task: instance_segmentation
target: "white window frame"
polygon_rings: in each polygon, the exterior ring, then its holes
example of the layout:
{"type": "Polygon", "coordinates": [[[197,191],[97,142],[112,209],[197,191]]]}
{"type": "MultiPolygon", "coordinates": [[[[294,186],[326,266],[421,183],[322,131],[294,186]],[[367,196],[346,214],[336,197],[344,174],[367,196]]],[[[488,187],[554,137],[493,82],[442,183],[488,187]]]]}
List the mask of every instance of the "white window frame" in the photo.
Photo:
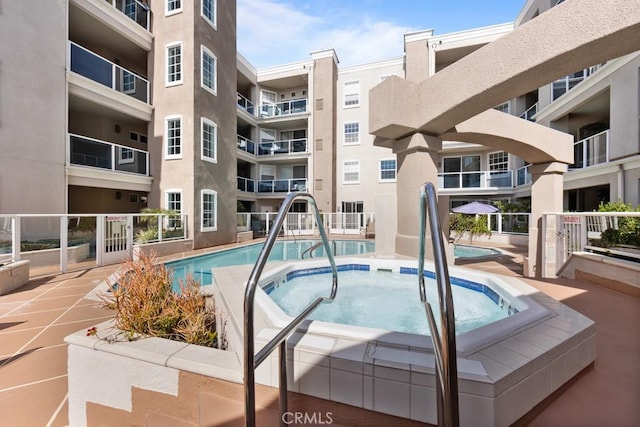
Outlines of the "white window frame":
{"type": "Polygon", "coordinates": [[[381,158],[383,159],[379,159],[378,170],[378,174],[379,182],[383,183],[392,182],[396,182],[397,178],[397,159],[395,158],[381,158]],[[390,171],[390,169],[382,169],[382,163],[386,161],[393,161],[395,165],[395,166],[393,170],[394,174],[394,178],[383,178],[382,176],[382,172],[385,171],[390,171]]]}
{"type": "Polygon", "coordinates": [[[351,80],[343,83],[343,108],[355,108],[360,106],[360,80],[351,80]],[[348,103],[347,98],[350,95],[357,95],[356,102],[352,103],[348,103]],[[352,86],[355,88],[357,87],[357,90],[353,89],[346,89],[352,86]]]}
{"type": "Polygon", "coordinates": [[[201,222],[200,220],[201,231],[205,232],[208,231],[217,231],[217,213],[218,203],[217,192],[213,190],[209,189],[201,189],[200,206],[200,212],[201,222]],[[213,225],[205,226],[205,196],[213,196],[213,209],[211,212],[213,225]]]}
{"type": "Polygon", "coordinates": [[[136,75],[123,69],[122,70],[120,76],[120,86],[123,93],[130,95],[136,93],[136,75]],[[129,79],[130,78],[133,80],[129,81],[129,79]]]}
{"type": "Polygon", "coordinates": [[[361,176],[360,161],[358,160],[344,160],[343,163],[343,170],[342,172],[343,184],[348,185],[360,184],[360,174],[361,176]],[[352,173],[350,174],[356,173],[354,169],[357,169],[357,180],[347,180],[346,173],[352,173]],[[354,168],[353,172],[347,170],[347,167],[352,165],[354,168]]]}
{"type": "Polygon", "coordinates": [[[201,44],[201,87],[212,94],[217,96],[217,66],[218,62],[217,58],[208,48],[201,44]],[[210,57],[213,62],[212,79],[211,77],[213,87],[210,87],[205,84],[204,77],[204,73],[205,55],[210,57]]]}
{"type": "Polygon", "coordinates": [[[491,172],[506,172],[510,170],[510,157],[508,152],[502,151],[495,151],[493,152],[489,152],[487,155],[487,162],[488,170],[491,172]],[[503,154],[503,152],[506,156],[506,162],[505,161],[495,162],[497,163],[492,163],[491,159],[491,155],[499,154],[503,154]],[[505,169],[492,169],[492,166],[500,165],[504,165],[506,163],[506,165],[505,169]]]}
{"type": "Polygon", "coordinates": [[[217,147],[218,137],[217,132],[218,128],[217,124],[208,118],[202,117],[201,120],[201,159],[205,161],[213,163],[217,163],[217,147]],[[205,125],[214,128],[212,133],[213,137],[212,146],[209,150],[212,152],[212,156],[205,155],[205,125]]]}
{"type": "Polygon", "coordinates": [[[181,41],[169,43],[165,47],[165,86],[167,87],[179,85],[183,84],[183,44],[181,41]],[[180,52],[178,65],[180,69],[179,74],[179,79],[171,81],[169,77],[173,74],[170,71],[170,58],[169,53],[170,49],[174,48],[179,46],[180,52]]]}
{"type": "Polygon", "coordinates": [[[343,145],[359,145],[360,143],[360,122],[345,122],[343,128],[343,145]],[[347,133],[347,126],[349,126],[350,125],[355,125],[357,128],[357,132],[351,132],[347,133]],[[348,141],[348,136],[353,137],[355,134],[355,140],[353,141],[348,141]]]}
{"type": "Polygon", "coordinates": [[[165,209],[169,211],[171,211],[178,215],[181,215],[182,213],[183,204],[184,200],[183,195],[183,191],[182,189],[172,188],[173,189],[169,189],[165,190],[165,209]],[[172,194],[179,194],[180,196],[180,209],[172,209],[171,210],[169,196],[172,194]]]}
{"type": "Polygon", "coordinates": [[[174,15],[178,13],[181,13],[183,9],[182,4],[183,4],[183,0],[165,0],[165,16],[169,16],[174,15]],[[170,10],[170,4],[173,4],[177,2],[180,6],[170,10]]]}
{"type": "Polygon", "coordinates": [[[132,148],[126,147],[118,147],[118,164],[127,164],[134,163],[135,159],[135,152],[132,148]],[[127,153],[127,155],[126,156],[123,154],[127,153]],[[129,156],[130,153],[130,158],[129,156]]]}
{"type": "Polygon", "coordinates": [[[183,137],[183,124],[182,115],[171,115],[165,117],[164,130],[164,139],[163,150],[165,159],[181,159],[183,151],[183,143],[182,145],[183,137]],[[179,154],[169,154],[169,122],[173,120],[179,120],[180,125],[179,130],[180,130],[179,143],[177,146],[179,147],[179,154]]]}
{"type": "Polygon", "coordinates": [[[217,30],[217,0],[202,0],[201,15],[206,22],[210,25],[216,30],[217,30]],[[211,5],[211,8],[213,16],[213,20],[212,20],[204,13],[205,3],[205,2],[210,1],[211,5]]]}

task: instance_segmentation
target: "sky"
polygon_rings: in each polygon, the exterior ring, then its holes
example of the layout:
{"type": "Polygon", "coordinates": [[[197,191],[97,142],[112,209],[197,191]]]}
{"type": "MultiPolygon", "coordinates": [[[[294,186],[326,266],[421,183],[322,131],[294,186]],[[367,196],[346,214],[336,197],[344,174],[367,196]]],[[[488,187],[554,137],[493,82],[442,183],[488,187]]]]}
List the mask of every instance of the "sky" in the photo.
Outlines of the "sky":
{"type": "Polygon", "coordinates": [[[237,0],[237,23],[238,51],[257,68],[262,68],[310,59],[310,52],[331,48],[335,49],[341,66],[348,66],[401,56],[403,52],[403,34],[407,32],[430,29],[437,35],[515,21],[526,0],[328,0],[237,0]]]}

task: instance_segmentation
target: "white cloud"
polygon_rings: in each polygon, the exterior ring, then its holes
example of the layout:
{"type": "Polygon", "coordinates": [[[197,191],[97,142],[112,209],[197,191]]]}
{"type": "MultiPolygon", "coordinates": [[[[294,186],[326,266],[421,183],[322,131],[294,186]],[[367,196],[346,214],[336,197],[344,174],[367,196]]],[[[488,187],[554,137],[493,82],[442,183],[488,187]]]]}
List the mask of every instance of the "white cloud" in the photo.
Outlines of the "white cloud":
{"type": "Polygon", "coordinates": [[[352,10],[325,10],[320,7],[314,10],[308,8],[298,9],[277,0],[238,0],[238,51],[258,68],[308,59],[311,52],[328,48],[334,48],[342,65],[354,65],[401,55],[403,51],[403,33],[408,30],[391,22],[372,20],[363,13],[352,10]]]}

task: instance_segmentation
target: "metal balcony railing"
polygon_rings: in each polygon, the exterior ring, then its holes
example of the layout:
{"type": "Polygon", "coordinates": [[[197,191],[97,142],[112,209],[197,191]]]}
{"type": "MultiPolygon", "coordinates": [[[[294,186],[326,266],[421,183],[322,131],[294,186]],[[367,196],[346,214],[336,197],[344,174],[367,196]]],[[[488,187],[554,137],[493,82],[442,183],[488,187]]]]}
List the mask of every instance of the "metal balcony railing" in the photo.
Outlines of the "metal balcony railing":
{"type": "Polygon", "coordinates": [[[112,5],[115,9],[119,11],[142,27],[148,30],[149,28],[149,23],[150,9],[147,3],[136,0],[104,0],[108,3],[112,5]]]}
{"type": "Polygon", "coordinates": [[[480,188],[484,189],[489,188],[498,188],[513,187],[513,176],[512,171],[476,171],[472,172],[460,172],[438,173],[438,185],[440,189],[453,189],[480,188]]]}
{"type": "Polygon", "coordinates": [[[242,177],[237,177],[237,189],[240,191],[244,192],[255,193],[255,180],[242,177]]]}
{"type": "Polygon", "coordinates": [[[516,186],[520,186],[530,184],[532,183],[532,176],[529,170],[530,165],[526,165],[522,167],[521,167],[516,170],[516,186]]]}
{"type": "Polygon", "coordinates": [[[257,154],[260,156],[268,156],[282,154],[302,153],[307,152],[307,138],[298,138],[296,139],[282,140],[270,142],[262,142],[258,144],[258,150],[257,154]]]}
{"type": "Polygon", "coordinates": [[[148,152],[108,142],[73,134],[69,134],[69,164],[105,169],[117,172],[133,173],[148,176],[149,174],[149,156],[148,152]]]}
{"type": "Polygon", "coordinates": [[[149,92],[150,86],[147,80],[128,70],[115,64],[83,47],[71,41],[69,42],[70,56],[69,54],[70,62],[69,68],[73,72],[83,76],[119,92],[123,93],[148,104],[149,102],[149,92]]]}
{"type": "Polygon", "coordinates": [[[597,134],[575,142],[574,145],[574,164],[570,166],[570,169],[580,169],[608,162],[609,160],[609,130],[607,130],[597,134]]]}
{"type": "Polygon", "coordinates": [[[257,192],[258,194],[277,193],[285,193],[297,191],[306,191],[307,187],[307,179],[280,179],[278,180],[262,180],[258,181],[257,192]]]}
{"type": "Polygon", "coordinates": [[[537,113],[538,105],[538,103],[535,103],[519,116],[521,118],[530,121],[535,121],[534,117],[537,113]]]}
{"type": "Polygon", "coordinates": [[[293,100],[272,104],[261,104],[259,110],[259,117],[264,118],[306,113],[307,111],[307,98],[293,100]]]}
{"type": "Polygon", "coordinates": [[[240,93],[237,93],[237,103],[238,107],[242,109],[252,116],[256,116],[256,111],[255,104],[253,103],[240,93]]]}
{"type": "Polygon", "coordinates": [[[237,147],[238,149],[246,152],[253,155],[256,155],[256,143],[242,136],[238,135],[237,136],[237,147]]]}

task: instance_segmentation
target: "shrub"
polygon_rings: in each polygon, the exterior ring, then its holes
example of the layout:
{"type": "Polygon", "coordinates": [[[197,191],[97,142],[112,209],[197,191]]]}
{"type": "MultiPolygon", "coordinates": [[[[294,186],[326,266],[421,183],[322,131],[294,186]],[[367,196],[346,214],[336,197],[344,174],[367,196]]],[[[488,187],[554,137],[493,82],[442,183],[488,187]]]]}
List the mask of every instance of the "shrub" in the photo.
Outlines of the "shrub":
{"type": "Polygon", "coordinates": [[[182,284],[180,294],[172,289],[172,273],[163,265],[157,263],[155,257],[141,253],[137,261],[127,261],[124,265],[125,274],[120,277],[117,284],[109,284],[112,289],[111,295],[104,295],[103,300],[106,306],[116,311],[115,326],[131,340],[138,335],[144,335],[170,339],[188,343],[211,347],[224,347],[224,342],[216,331],[217,321],[216,314],[212,307],[207,307],[207,297],[200,292],[200,284],[190,277],[182,284]]]}
{"type": "Polygon", "coordinates": [[[492,233],[488,225],[488,217],[485,215],[480,215],[478,216],[454,213],[450,215],[450,232],[456,233],[455,240],[458,241],[463,237],[464,233],[469,233],[471,242],[475,236],[486,235],[491,236],[492,233]]]}
{"type": "MultiPolygon", "coordinates": [[[[620,245],[640,246],[640,217],[619,217],[617,223],[617,228],[609,228],[601,233],[600,245],[604,247],[610,247],[620,245]]],[[[609,202],[605,204],[601,203],[598,208],[598,212],[631,212],[640,211],[638,208],[634,209],[632,205],[619,202],[609,202]]]]}

